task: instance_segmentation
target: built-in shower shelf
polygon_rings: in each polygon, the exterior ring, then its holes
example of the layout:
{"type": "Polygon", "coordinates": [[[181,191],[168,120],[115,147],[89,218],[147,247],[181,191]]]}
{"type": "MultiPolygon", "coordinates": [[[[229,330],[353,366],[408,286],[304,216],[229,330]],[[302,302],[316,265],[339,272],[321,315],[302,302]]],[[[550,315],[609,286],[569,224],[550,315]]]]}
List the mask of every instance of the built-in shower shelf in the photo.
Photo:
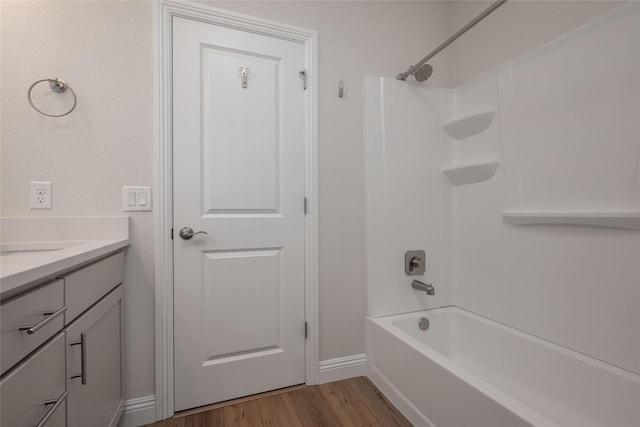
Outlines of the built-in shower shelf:
{"type": "Polygon", "coordinates": [[[442,171],[453,185],[457,186],[481,182],[487,180],[493,176],[496,172],[500,163],[500,161],[496,159],[486,161],[457,165],[453,165],[442,169],[442,171]]]}
{"type": "Polygon", "coordinates": [[[506,221],[515,225],[571,225],[586,226],[640,230],[640,211],[601,211],[597,212],[577,211],[528,211],[514,210],[512,211],[503,211],[503,216],[506,221]]]}
{"type": "Polygon", "coordinates": [[[456,118],[448,121],[442,125],[448,134],[453,138],[457,140],[464,139],[479,134],[488,128],[491,124],[494,118],[496,112],[494,109],[490,109],[456,118]]]}

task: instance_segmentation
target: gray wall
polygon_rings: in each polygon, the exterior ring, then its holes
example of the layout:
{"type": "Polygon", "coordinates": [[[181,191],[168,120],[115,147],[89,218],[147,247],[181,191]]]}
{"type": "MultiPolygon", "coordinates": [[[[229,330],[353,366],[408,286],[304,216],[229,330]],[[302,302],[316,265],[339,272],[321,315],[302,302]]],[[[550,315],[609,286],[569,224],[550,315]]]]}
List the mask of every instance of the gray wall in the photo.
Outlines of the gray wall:
{"type": "MultiPolygon", "coordinates": [[[[555,1],[538,0],[528,1],[512,0],[503,5],[464,36],[452,44],[450,50],[452,76],[451,85],[456,87],[486,72],[539,46],[624,3],[620,1],[555,1]]],[[[452,30],[456,31],[492,4],[494,0],[482,1],[451,1],[451,16],[452,30]]],[[[594,61],[598,53],[594,52],[594,61]]]]}

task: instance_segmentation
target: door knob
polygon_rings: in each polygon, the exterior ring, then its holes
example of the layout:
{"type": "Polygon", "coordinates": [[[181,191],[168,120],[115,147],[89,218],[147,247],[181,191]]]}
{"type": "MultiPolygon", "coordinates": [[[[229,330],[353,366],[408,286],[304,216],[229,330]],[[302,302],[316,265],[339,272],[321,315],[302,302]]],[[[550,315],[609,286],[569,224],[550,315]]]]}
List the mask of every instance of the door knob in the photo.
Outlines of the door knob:
{"type": "Polygon", "coordinates": [[[195,232],[194,231],[191,227],[184,227],[179,230],[179,235],[182,239],[187,240],[191,239],[195,234],[209,234],[205,231],[201,231],[195,232]]]}

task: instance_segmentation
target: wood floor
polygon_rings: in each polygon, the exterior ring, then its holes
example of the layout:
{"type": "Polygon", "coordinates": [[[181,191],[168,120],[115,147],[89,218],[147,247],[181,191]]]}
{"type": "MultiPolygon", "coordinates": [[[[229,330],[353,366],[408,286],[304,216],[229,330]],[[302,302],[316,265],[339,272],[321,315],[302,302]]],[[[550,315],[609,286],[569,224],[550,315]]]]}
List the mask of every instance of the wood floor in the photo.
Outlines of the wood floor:
{"type": "Polygon", "coordinates": [[[411,427],[412,425],[382,394],[367,377],[358,377],[350,379],[316,386],[300,386],[278,392],[272,392],[240,399],[221,404],[214,405],[208,409],[198,409],[177,414],[171,419],[147,425],[146,427],[363,427],[411,427]]]}

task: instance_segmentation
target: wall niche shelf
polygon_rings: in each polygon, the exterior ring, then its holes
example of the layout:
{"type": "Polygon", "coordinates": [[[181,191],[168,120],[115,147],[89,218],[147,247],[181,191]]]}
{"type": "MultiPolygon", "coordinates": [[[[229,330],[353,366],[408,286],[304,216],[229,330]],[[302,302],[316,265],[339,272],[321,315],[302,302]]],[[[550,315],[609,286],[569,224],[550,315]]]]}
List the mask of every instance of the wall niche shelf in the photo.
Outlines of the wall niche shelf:
{"type": "Polygon", "coordinates": [[[487,180],[493,176],[496,172],[500,163],[501,162],[496,159],[484,161],[450,166],[442,169],[442,171],[453,185],[457,186],[481,182],[487,180]]]}
{"type": "Polygon", "coordinates": [[[579,211],[566,211],[562,212],[554,211],[538,211],[508,210],[503,212],[503,218],[508,222],[514,225],[571,225],[640,230],[640,211],[601,211],[597,212],[579,211]]]}
{"type": "Polygon", "coordinates": [[[496,110],[490,109],[467,115],[447,121],[442,126],[451,137],[457,140],[464,139],[479,134],[488,128],[491,124],[495,116],[496,110]]]}

